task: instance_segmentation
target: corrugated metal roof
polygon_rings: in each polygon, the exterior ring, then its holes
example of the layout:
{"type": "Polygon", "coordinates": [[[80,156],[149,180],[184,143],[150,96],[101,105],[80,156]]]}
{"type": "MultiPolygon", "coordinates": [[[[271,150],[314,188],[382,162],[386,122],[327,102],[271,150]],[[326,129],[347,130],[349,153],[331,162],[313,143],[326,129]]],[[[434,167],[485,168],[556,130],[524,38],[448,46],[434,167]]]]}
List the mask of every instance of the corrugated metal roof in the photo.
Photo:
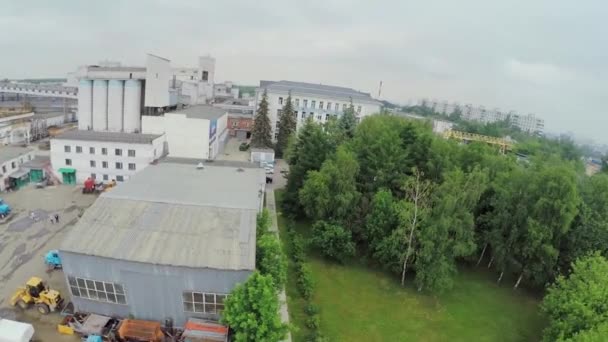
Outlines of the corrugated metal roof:
{"type": "Polygon", "coordinates": [[[233,209],[119,199],[102,196],[87,210],[63,242],[61,250],[70,252],[137,262],[188,267],[239,270],[253,270],[255,266],[255,227],[257,210],[233,209]]]}
{"type": "Polygon", "coordinates": [[[3,163],[11,160],[27,153],[33,151],[33,149],[24,147],[14,146],[3,146],[5,147],[0,147],[0,163],[3,163]]]}
{"type": "Polygon", "coordinates": [[[178,109],[168,113],[169,114],[185,114],[189,118],[213,120],[217,119],[228,112],[224,109],[207,105],[196,105],[180,109],[178,109]]]}
{"type": "Polygon", "coordinates": [[[351,88],[309,83],[289,81],[282,80],[280,81],[260,81],[260,88],[287,93],[291,91],[293,95],[307,94],[314,95],[325,96],[335,98],[340,98],[347,102],[351,98],[354,100],[360,100],[374,102],[379,104],[381,103],[372,98],[370,94],[358,91],[351,88]]]}
{"type": "Polygon", "coordinates": [[[259,209],[262,198],[260,193],[265,185],[265,177],[264,170],[260,168],[225,167],[213,166],[209,162],[204,164],[204,169],[197,169],[195,164],[160,163],[156,165],[150,165],[129,179],[129,181],[102,195],[104,197],[178,204],[221,207],[222,208],[253,209],[259,209]]]}
{"type": "Polygon", "coordinates": [[[112,142],[117,142],[139,144],[151,144],[156,139],[163,135],[135,133],[113,132],[107,132],[83,130],[70,130],[55,137],[52,139],[71,140],[93,141],[112,142]]]}

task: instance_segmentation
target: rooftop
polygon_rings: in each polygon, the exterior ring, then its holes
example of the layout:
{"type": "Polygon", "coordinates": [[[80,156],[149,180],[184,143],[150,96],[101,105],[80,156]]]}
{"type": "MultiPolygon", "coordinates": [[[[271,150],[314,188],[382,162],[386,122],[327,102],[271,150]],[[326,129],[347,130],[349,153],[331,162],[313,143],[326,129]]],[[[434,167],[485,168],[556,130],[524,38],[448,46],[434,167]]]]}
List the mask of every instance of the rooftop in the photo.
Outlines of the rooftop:
{"type": "Polygon", "coordinates": [[[264,174],[262,169],[244,169],[238,172],[236,168],[220,167],[207,167],[198,170],[194,165],[166,163],[146,167],[128,181],[103,194],[96,201],[84,214],[64,241],[61,250],[70,252],[124,260],[147,263],[188,267],[239,270],[253,270],[255,266],[255,232],[256,218],[262,198],[259,194],[263,181],[264,174]]]}
{"type": "Polygon", "coordinates": [[[33,151],[33,149],[24,147],[14,146],[2,146],[4,147],[0,147],[0,164],[11,160],[27,153],[33,151]]]}
{"type": "Polygon", "coordinates": [[[143,67],[139,67],[119,66],[114,66],[108,67],[93,65],[91,65],[87,67],[88,72],[89,71],[116,71],[121,72],[119,71],[126,72],[145,72],[147,68],[143,67]]]}
{"type": "Polygon", "coordinates": [[[185,114],[189,118],[202,119],[213,120],[217,119],[227,113],[226,110],[208,105],[196,105],[181,109],[177,109],[169,114],[185,114]]]}
{"type": "Polygon", "coordinates": [[[48,156],[35,156],[32,160],[25,162],[21,165],[22,168],[31,169],[41,169],[49,165],[50,165],[50,157],[48,156]]]}
{"type": "Polygon", "coordinates": [[[343,98],[345,101],[350,99],[368,101],[379,102],[373,99],[370,94],[358,91],[351,88],[309,83],[301,82],[297,82],[281,80],[282,81],[260,81],[260,88],[287,93],[291,91],[296,94],[306,94],[331,97],[334,98],[343,98]]]}
{"type": "Polygon", "coordinates": [[[107,142],[116,142],[138,144],[151,144],[156,139],[163,135],[153,134],[130,133],[118,132],[106,132],[83,130],[71,130],[63,133],[52,139],[69,140],[96,141],[107,142]]]}

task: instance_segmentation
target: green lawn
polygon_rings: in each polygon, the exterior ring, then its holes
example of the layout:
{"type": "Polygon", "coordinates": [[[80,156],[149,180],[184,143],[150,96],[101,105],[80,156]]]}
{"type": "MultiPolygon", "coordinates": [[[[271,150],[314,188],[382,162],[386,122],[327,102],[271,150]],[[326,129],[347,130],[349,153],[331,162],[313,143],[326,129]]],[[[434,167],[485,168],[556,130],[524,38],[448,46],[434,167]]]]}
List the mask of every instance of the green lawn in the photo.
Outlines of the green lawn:
{"type": "MultiPolygon", "coordinates": [[[[538,300],[521,292],[514,292],[509,286],[499,287],[494,284],[495,277],[480,271],[462,269],[455,282],[455,288],[442,296],[434,296],[417,292],[412,286],[401,287],[396,278],[384,272],[361,265],[337,265],[311,255],[309,262],[312,268],[315,281],[314,301],[320,308],[322,332],[332,341],[539,341],[545,321],[538,312],[538,300]]],[[[299,328],[292,335],[295,342],[303,342],[308,330],[304,325],[305,315],[303,311],[304,303],[298,295],[293,274],[290,269],[287,287],[288,303],[292,324],[299,328]]],[[[285,226],[283,218],[279,216],[279,225],[283,238],[285,226]]],[[[299,223],[298,230],[306,231],[306,224],[299,223]]]]}

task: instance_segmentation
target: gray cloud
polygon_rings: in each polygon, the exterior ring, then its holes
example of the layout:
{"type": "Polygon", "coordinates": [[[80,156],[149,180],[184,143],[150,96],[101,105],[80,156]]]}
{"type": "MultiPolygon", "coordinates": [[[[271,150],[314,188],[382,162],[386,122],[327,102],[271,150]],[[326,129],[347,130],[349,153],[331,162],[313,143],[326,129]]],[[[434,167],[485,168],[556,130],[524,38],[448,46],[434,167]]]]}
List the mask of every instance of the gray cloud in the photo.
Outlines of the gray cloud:
{"type": "Polygon", "coordinates": [[[605,85],[608,78],[606,24],[607,5],[600,1],[575,2],[558,0],[496,2],[479,0],[447,1],[354,1],[338,0],[282,1],[276,0],[254,1],[145,0],[103,1],[36,0],[24,1],[4,1],[0,14],[1,50],[0,77],[35,77],[62,76],[79,65],[110,59],[133,65],[143,64],[145,52],[153,52],[171,59],[174,65],[195,65],[197,55],[212,54],[217,58],[217,75],[219,79],[254,84],[261,79],[287,79],[341,85],[376,93],[379,81],[384,81],[383,97],[400,102],[422,97],[430,97],[535,113],[546,119],[549,131],[570,131],[607,142],[604,133],[608,120],[604,114],[605,85]]]}

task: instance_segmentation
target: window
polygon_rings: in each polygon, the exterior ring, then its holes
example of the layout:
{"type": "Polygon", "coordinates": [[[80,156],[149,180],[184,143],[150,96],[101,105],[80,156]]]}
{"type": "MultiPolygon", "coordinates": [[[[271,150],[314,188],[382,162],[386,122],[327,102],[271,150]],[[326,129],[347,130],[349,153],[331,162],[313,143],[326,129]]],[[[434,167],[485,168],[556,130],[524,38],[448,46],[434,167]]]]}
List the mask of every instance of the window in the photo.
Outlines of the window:
{"type": "Polygon", "coordinates": [[[117,177],[116,175],[116,180],[120,182],[123,182],[124,181],[124,177],[122,175],[118,175],[117,177]]]}
{"type": "Polygon", "coordinates": [[[208,81],[208,75],[209,75],[208,71],[202,71],[202,80],[204,81],[208,81]]]}
{"type": "Polygon", "coordinates": [[[3,164],[2,169],[3,174],[7,172],[6,170],[6,166],[4,165],[3,164]]]}
{"type": "Polygon", "coordinates": [[[307,108],[308,106],[308,100],[304,99],[303,102],[303,107],[307,108]]]}
{"type": "Polygon", "coordinates": [[[339,104],[337,103],[335,103],[335,111],[339,111],[339,104]]]}
{"type": "Polygon", "coordinates": [[[71,166],[72,164],[72,163],[71,159],[65,159],[65,163],[67,166],[71,166]]]}
{"type": "Polygon", "coordinates": [[[330,120],[330,115],[328,114],[325,115],[325,120],[328,121],[330,120]]]}
{"type": "Polygon", "coordinates": [[[76,277],[68,276],[68,282],[72,296],[93,300],[118,304],[127,304],[125,289],[121,284],[108,282],[99,281],[76,277]]]}
{"type": "Polygon", "coordinates": [[[101,151],[102,151],[102,155],[107,155],[107,148],[102,148],[101,151]]]}
{"type": "Polygon", "coordinates": [[[296,111],[294,111],[294,116],[296,119],[297,121],[298,117],[298,112],[296,111]]]}
{"type": "Polygon", "coordinates": [[[357,108],[357,113],[361,113],[362,106],[359,105],[357,108]]]}
{"type": "Polygon", "coordinates": [[[116,169],[122,169],[122,163],[120,162],[116,162],[115,165],[116,169]]]}
{"type": "Polygon", "coordinates": [[[89,153],[91,154],[95,154],[95,148],[94,147],[90,147],[89,149],[89,153]]]}
{"type": "Polygon", "coordinates": [[[278,102],[281,106],[283,103],[283,97],[279,97],[278,100],[278,102]]]}
{"type": "Polygon", "coordinates": [[[327,110],[331,110],[331,102],[328,102],[327,105],[327,110]]]}
{"type": "Polygon", "coordinates": [[[91,177],[92,179],[96,179],[96,174],[95,173],[91,173],[91,177]]]}
{"type": "Polygon", "coordinates": [[[108,162],[106,161],[102,161],[102,168],[108,168],[108,162]]]}
{"type": "Polygon", "coordinates": [[[319,104],[319,109],[324,109],[324,105],[323,101],[320,101],[319,104]]]}
{"type": "Polygon", "coordinates": [[[311,108],[313,108],[314,109],[316,105],[316,101],[314,100],[312,100],[311,103],[311,108]]]}
{"type": "Polygon", "coordinates": [[[90,167],[96,167],[96,161],[92,160],[90,162],[90,167]]]}
{"type": "Polygon", "coordinates": [[[131,170],[136,170],[136,164],[134,163],[129,163],[128,165],[128,169],[131,170]]]}
{"type": "Polygon", "coordinates": [[[122,149],[115,149],[115,156],[122,156],[122,149]]]}
{"type": "Polygon", "coordinates": [[[295,99],[295,106],[298,107],[299,107],[299,99],[295,99]]]}
{"type": "Polygon", "coordinates": [[[131,149],[129,149],[128,152],[128,156],[131,157],[135,157],[136,155],[136,151],[131,149]]]}
{"type": "Polygon", "coordinates": [[[109,179],[108,175],[106,174],[103,175],[103,180],[106,181],[109,179]]]}
{"type": "Polygon", "coordinates": [[[14,169],[16,168],[16,162],[12,161],[14,162],[11,162],[11,168],[14,169]]]}
{"type": "Polygon", "coordinates": [[[345,111],[347,107],[347,105],[345,102],[342,106],[342,110],[345,111]]]}
{"type": "Polygon", "coordinates": [[[82,153],[82,147],[80,146],[76,146],[76,153],[82,153]]]}
{"type": "Polygon", "coordinates": [[[280,118],[282,114],[282,109],[277,109],[277,118],[280,118]]]}
{"type": "Polygon", "coordinates": [[[274,134],[274,138],[275,140],[278,139],[278,132],[274,134]]]}
{"type": "Polygon", "coordinates": [[[185,312],[197,313],[220,314],[224,309],[224,302],[226,298],[226,294],[207,293],[199,292],[183,291],[183,303],[185,312]]]}
{"type": "Polygon", "coordinates": [[[321,115],[317,115],[317,120],[320,121],[322,120],[322,116],[321,115]]]}
{"type": "Polygon", "coordinates": [[[71,146],[67,145],[65,145],[64,148],[64,152],[68,153],[71,152],[71,146]]]}
{"type": "Polygon", "coordinates": [[[32,160],[33,159],[32,155],[28,155],[28,160],[32,160]]]}
{"type": "Polygon", "coordinates": [[[237,127],[238,124],[236,120],[234,121],[232,121],[232,126],[233,128],[237,127]]]}

